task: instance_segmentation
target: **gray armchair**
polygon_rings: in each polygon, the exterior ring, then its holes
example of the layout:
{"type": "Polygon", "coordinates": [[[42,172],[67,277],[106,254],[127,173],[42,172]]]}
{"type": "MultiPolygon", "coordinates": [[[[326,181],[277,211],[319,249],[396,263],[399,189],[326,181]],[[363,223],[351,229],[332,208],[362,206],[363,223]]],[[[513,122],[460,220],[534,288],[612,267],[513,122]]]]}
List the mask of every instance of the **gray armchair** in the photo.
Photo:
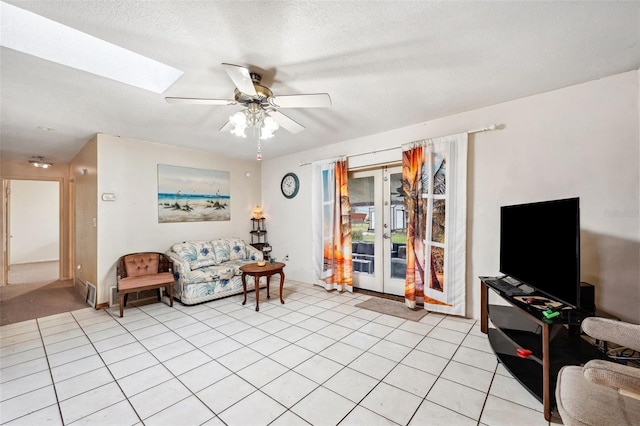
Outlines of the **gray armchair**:
{"type": "MultiPolygon", "coordinates": [[[[620,364],[602,360],[591,360],[582,367],[576,366],[565,366],[559,372],[556,389],[556,404],[564,425],[571,426],[597,425],[604,426],[640,425],[640,368],[620,364]]],[[[590,317],[583,322],[582,327],[584,332],[595,339],[612,342],[635,350],[640,351],[640,325],[596,317],[590,317]]]]}

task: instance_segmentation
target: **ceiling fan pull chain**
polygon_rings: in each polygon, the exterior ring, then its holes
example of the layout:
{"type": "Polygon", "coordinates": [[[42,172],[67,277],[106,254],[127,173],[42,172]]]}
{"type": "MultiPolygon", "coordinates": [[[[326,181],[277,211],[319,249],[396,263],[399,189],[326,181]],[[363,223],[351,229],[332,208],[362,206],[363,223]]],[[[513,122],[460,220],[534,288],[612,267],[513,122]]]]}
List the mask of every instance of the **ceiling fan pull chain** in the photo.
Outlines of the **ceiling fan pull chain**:
{"type": "Polygon", "coordinates": [[[257,152],[256,159],[257,161],[261,161],[262,160],[261,145],[261,141],[259,136],[258,139],[257,152]]]}

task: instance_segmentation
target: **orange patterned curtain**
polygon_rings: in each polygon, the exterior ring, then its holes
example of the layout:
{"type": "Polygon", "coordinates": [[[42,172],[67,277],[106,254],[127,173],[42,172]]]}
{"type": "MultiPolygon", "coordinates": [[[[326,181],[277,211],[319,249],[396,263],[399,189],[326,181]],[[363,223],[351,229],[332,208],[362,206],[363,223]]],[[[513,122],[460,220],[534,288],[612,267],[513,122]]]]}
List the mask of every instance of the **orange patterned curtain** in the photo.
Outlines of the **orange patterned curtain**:
{"type": "Polygon", "coordinates": [[[314,183],[312,212],[314,212],[312,219],[314,254],[313,260],[317,283],[322,285],[328,290],[353,291],[352,256],[352,241],[347,169],[346,161],[340,161],[317,162],[313,164],[314,183]]]}
{"type": "Polygon", "coordinates": [[[348,190],[348,181],[346,161],[337,161],[335,164],[335,188],[334,225],[332,254],[333,262],[333,275],[324,281],[340,291],[347,290],[351,292],[353,287],[352,264],[352,242],[350,212],[350,206],[348,190]]]}
{"type": "Polygon", "coordinates": [[[405,196],[405,209],[407,213],[407,261],[405,291],[405,304],[412,309],[419,303],[424,303],[424,265],[425,213],[426,206],[422,197],[423,189],[423,168],[427,167],[425,155],[426,151],[421,145],[403,152],[402,169],[403,176],[402,183],[405,196]]]}

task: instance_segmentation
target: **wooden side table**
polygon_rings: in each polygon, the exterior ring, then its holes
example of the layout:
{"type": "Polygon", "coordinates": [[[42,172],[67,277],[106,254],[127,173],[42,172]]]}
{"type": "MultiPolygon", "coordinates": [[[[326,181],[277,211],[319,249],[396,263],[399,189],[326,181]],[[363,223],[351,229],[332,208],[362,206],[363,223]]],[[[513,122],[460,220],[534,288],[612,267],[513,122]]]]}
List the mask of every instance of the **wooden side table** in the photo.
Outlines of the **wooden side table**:
{"type": "Polygon", "coordinates": [[[267,263],[263,266],[258,266],[257,263],[248,264],[239,268],[242,272],[242,279],[244,298],[242,305],[246,304],[247,295],[246,276],[250,275],[254,277],[254,281],[256,298],[256,306],[255,310],[259,312],[259,281],[262,276],[267,277],[267,298],[270,298],[269,287],[271,276],[275,274],[280,274],[280,300],[283,305],[285,303],[282,297],[282,293],[285,276],[283,269],[286,263],[278,262],[272,263],[267,263]]]}

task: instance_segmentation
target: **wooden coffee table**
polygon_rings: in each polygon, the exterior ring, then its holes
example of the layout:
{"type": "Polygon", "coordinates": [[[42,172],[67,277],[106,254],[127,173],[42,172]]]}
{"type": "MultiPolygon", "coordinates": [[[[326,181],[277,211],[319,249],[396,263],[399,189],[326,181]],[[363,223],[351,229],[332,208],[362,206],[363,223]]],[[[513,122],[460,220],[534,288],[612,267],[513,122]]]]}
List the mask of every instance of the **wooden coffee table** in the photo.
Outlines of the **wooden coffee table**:
{"type": "Polygon", "coordinates": [[[248,264],[239,268],[242,272],[242,279],[244,298],[242,305],[246,304],[247,295],[246,276],[250,275],[254,277],[255,292],[256,298],[256,306],[255,310],[259,312],[259,283],[260,277],[267,276],[267,298],[270,298],[269,287],[271,276],[275,274],[280,274],[280,300],[283,305],[285,303],[282,297],[282,293],[285,276],[283,269],[286,263],[276,262],[272,264],[267,262],[264,266],[258,266],[257,263],[248,264]]]}

